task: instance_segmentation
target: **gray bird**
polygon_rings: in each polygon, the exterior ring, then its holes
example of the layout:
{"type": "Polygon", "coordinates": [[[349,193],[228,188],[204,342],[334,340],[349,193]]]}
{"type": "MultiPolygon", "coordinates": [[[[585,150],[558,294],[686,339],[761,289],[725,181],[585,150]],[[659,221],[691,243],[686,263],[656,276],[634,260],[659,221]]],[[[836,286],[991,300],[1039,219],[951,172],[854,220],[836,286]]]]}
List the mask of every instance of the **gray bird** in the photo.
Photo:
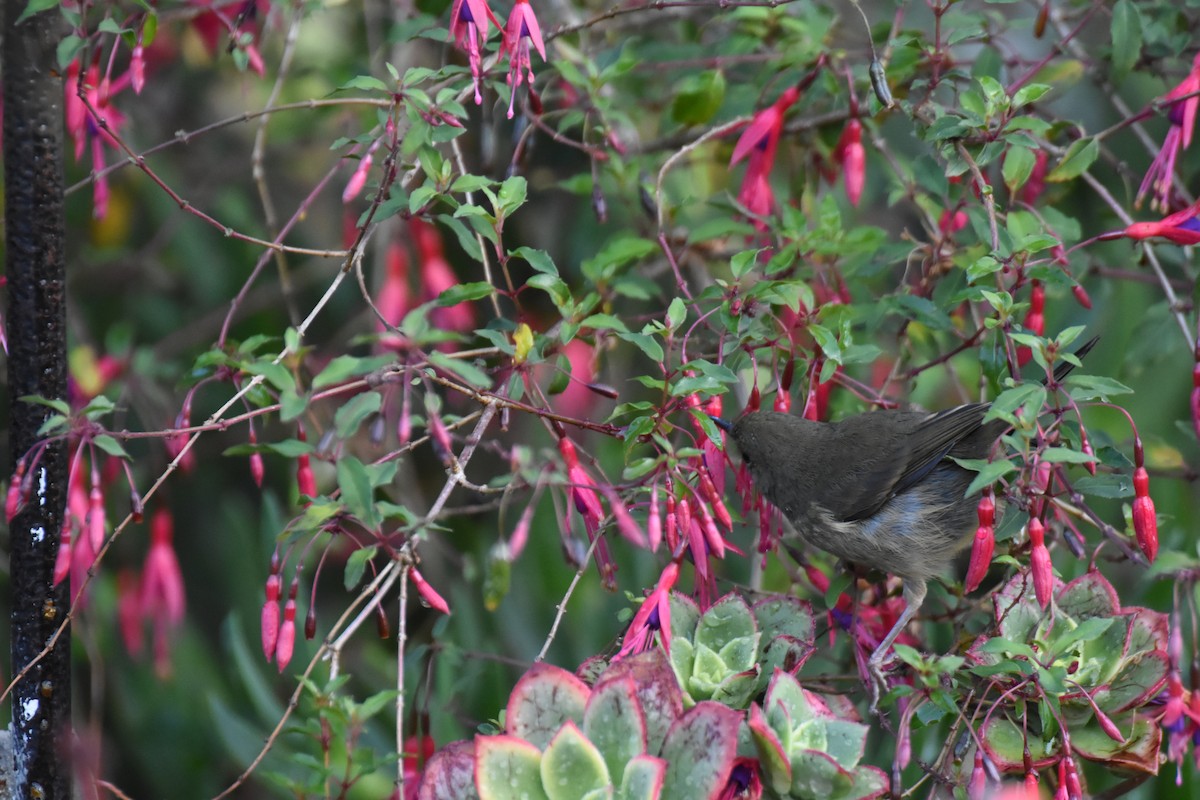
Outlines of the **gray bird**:
{"type": "MultiPolygon", "coordinates": [[[[978,500],[965,494],[976,474],[950,459],[986,459],[994,443],[1010,427],[1002,420],[983,421],[991,403],[973,403],[934,413],[884,409],[856,415],[834,423],[815,422],[785,413],[762,411],[746,414],[732,424],[718,419],[713,420],[732,435],[756,489],[785,515],[805,542],[847,560],[901,577],[906,609],[868,660],[872,681],[872,709],[885,686],[882,663],[894,640],[916,614],[925,598],[927,581],[941,573],[971,541],[978,500]]],[[[1054,371],[1055,384],[1065,378],[1075,365],[1063,360],[1054,371]]],[[[1074,353],[1080,359],[1095,345],[1095,337],[1074,353]]]]}

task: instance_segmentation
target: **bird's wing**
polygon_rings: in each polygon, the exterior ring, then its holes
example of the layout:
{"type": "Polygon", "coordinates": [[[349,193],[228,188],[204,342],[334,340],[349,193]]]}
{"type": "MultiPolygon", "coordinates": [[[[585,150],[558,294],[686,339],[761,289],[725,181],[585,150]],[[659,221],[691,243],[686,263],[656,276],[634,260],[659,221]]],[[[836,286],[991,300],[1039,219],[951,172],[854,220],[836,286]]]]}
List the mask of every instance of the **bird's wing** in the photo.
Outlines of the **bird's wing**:
{"type": "Polygon", "coordinates": [[[988,406],[985,402],[955,407],[929,416],[919,422],[910,435],[904,437],[905,451],[875,460],[872,467],[857,476],[862,492],[843,508],[841,518],[849,522],[872,517],[892,498],[921,483],[959,441],[979,429],[988,406]]]}

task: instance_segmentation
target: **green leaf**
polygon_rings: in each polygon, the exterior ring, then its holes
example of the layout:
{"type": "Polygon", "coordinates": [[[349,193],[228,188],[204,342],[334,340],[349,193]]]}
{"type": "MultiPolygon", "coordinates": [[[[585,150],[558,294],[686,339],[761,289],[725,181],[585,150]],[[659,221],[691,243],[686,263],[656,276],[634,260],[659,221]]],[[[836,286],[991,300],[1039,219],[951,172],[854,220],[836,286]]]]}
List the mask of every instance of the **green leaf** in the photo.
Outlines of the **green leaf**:
{"type": "Polygon", "coordinates": [[[1035,154],[1029,148],[1020,146],[1010,146],[1006,152],[1003,164],[1002,173],[1004,181],[1010,193],[1015,194],[1027,181],[1032,171],[1036,161],[1035,154]]]}
{"type": "Polygon", "coordinates": [[[389,91],[387,84],[379,79],[369,75],[357,75],[344,83],[338,88],[341,90],[351,90],[374,91],[386,92],[389,91]]]}
{"type": "Polygon", "coordinates": [[[525,202],[527,194],[527,183],[525,178],[521,176],[513,176],[503,182],[497,195],[497,216],[508,217],[525,202]]]}
{"type": "Polygon", "coordinates": [[[347,591],[353,590],[361,582],[367,563],[376,555],[377,549],[374,545],[357,549],[351,553],[347,560],[344,572],[344,586],[347,591]]]}
{"type": "Polygon", "coordinates": [[[1093,137],[1079,139],[1072,144],[1059,162],[1047,176],[1046,181],[1054,183],[1064,182],[1076,178],[1089,168],[1098,158],[1100,150],[1098,141],[1093,137]]]}
{"type": "Polygon", "coordinates": [[[667,319],[669,327],[673,331],[677,330],[687,318],[687,308],[685,302],[680,297],[674,297],[670,303],[667,312],[667,319]]]}
{"type": "Polygon", "coordinates": [[[346,355],[335,357],[313,380],[312,385],[313,389],[319,389],[328,386],[339,384],[350,378],[368,374],[395,362],[393,356],[358,357],[346,355]]]}
{"type": "Polygon", "coordinates": [[[491,284],[485,281],[457,284],[443,291],[435,301],[438,306],[447,307],[454,306],[462,302],[478,300],[489,296],[494,292],[491,284]]]}
{"type": "Polygon", "coordinates": [[[372,414],[378,412],[382,403],[382,395],[378,392],[373,391],[361,394],[352,398],[339,408],[335,414],[334,422],[338,437],[344,439],[351,438],[365,419],[372,414]]]}
{"type": "Polygon", "coordinates": [[[1071,388],[1071,395],[1075,400],[1086,401],[1096,399],[1107,401],[1114,395],[1131,394],[1133,390],[1112,378],[1082,374],[1073,374],[1064,381],[1071,388]]]}
{"type": "Polygon", "coordinates": [[[1127,76],[1140,57],[1143,44],[1143,35],[1141,19],[1137,8],[1131,0],[1119,0],[1113,5],[1111,25],[1112,53],[1112,76],[1115,82],[1127,76]]]}
{"type": "Polygon", "coordinates": [[[980,459],[963,459],[953,458],[953,460],[965,469],[977,471],[977,475],[965,492],[963,496],[970,496],[975,494],[993,483],[1005,474],[1016,471],[1016,466],[1007,460],[1003,459],[990,462],[980,459]]]}
{"type": "Polygon", "coordinates": [[[695,74],[690,74],[683,79],[672,104],[671,115],[676,122],[687,125],[701,125],[710,121],[720,109],[725,97],[726,80],[721,69],[695,74]]]}
{"type": "Polygon", "coordinates": [[[488,389],[492,387],[491,377],[473,363],[463,359],[453,358],[439,351],[432,351],[428,359],[430,363],[444,370],[451,372],[477,388],[488,389]]]}
{"type": "Polygon", "coordinates": [[[648,358],[657,363],[661,363],[664,358],[664,353],[661,346],[657,340],[652,336],[640,333],[626,332],[618,332],[617,334],[620,338],[637,346],[648,358]]]}
{"type": "Polygon", "coordinates": [[[1074,463],[1079,464],[1094,463],[1097,459],[1084,453],[1061,447],[1050,447],[1042,452],[1040,460],[1051,463],[1074,463]]]}
{"type": "Polygon", "coordinates": [[[540,273],[557,276],[559,274],[557,268],[549,255],[545,251],[523,246],[511,251],[510,256],[515,256],[523,259],[535,270],[540,273]]]}
{"type": "Polygon", "coordinates": [[[341,491],[341,499],[352,514],[359,519],[368,530],[376,530],[380,521],[380,516],[374,504],[374,491],[366,469],[360,460],[352,456],[345,456],[337,462],[337,472],[338,484],[341,491]]]}
{"type": "Polygon", "coordinates": [[[93,443],[112,456],[121,458],[130,459],[129,455],[123,447],[115,438],[108,434],[99,434],[92,439],[93,443]]]}
{"type": "Polygon", "coordinates": [[[49,399],[34,395],[25,395],[20,398],[20,400],[27,403],[49,407],[65,417],[69,417],[72,412],[68,403],[62,400],[54,399],[49,399]]]}
{"type": "MultiPolygon", "coordinates": [[[[18,18],[16,24],[20,24],[27,19],[35,14],[55,8],[59,5],[59,0],[29,0],[27,6],[18,18]]],[[[11,1],[16,2],[16,0],[11,1]]]]}
{"type": "Polygon", "coordinates": [[[572,299],[570,290],[565,282],[555,274],[539,273],[533,275],[527,280],[526,285],[531,287],[540,289],[550,295],[551,299],[560,312],[567,315],[572,299]]]}

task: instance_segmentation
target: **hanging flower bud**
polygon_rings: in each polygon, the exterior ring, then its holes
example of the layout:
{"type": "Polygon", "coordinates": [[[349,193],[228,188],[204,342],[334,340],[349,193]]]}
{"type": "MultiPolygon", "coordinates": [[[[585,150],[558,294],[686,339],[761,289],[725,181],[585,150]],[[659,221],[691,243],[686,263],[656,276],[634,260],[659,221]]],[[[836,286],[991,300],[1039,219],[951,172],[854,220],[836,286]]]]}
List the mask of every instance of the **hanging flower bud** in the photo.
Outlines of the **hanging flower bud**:
{"type": "Polygon", "coordinates": [[[773,410],[782,413],[790,413],[791,399],[790,393],[780,386],[777,390],[773,405],[773,410]]]}
{"type": "Polygon", "coordinates": [[[1026,773],[1024,781],[1025,800],[1039,800],[1040,796],[1038,785],[1038,773],[1031,769],[1026,773]]]}
{"type": "Polygon", "coordinates": [[[969,593],[977,589],[984,578],[991,563],[995,548],[994,531],[994,513],[995,505],[990,490],[981,499],[977,507],[978,526],[975,535],[964,590],[969,593]]]}
{"type": "Polygon", "coordinates": [[[529,502],[523,511],[509,539],[508,544],[509,551],[508,558],[513,561],[520,555],[528,541],[535,505],[529,502]]]}
{"type": "MultiPolygon", "coordinates": [[[[257,452],[252,452],[249,457],[250,472],[255,483],[258,488],[262,487],[264,476],[264,465],[261,453],[257,452]]],[[[248,440],[251,445],[257,444],[257,437],[254,428],[250,426],[248,440]]]]}
{"type": "Polygon", "coordinates": [[[14,473],[10,481],[6,497],[6,520],[10,524],[24,504],[25,500],[23,488],[26,466],[25,458],[21,458],[17,462],[14,473]]]}
{"type": "Polygon", "coordinates": [[[723,559],[726,551],[726,545],[706,504],[698,498],[693,496],[689,499],[695,510],[694,518],[699,517],[700,527],[707,545],[707,549],[718,559],[723,559]]]}
{"type": "Polygon", "coordinates": [[[984,764],[984,755],[980,748],[975,749],[974,762],[967,788],[967,800],[986,800],[988,791],[988,779],[984,764]]]}
{"type": "Polygon", "coordinates": [[[708,471],[701,468],[700,473],[700,488],[702,497],[711,506],[714,517],[718,523],[728,531],[732,531],[733,527],[731,516],[708,471]]]}
{"type": "Polygon", "coordinates": [[[138,42],[132,50],[130,65],[130,71],[131,85],[136,94],[140,95],[145,85],[145,63],[144,50],[139,33],[138,42]]]}
{"type": "Polygon", "coordinates": [[[275,655],[278,669],[280,673],[288,666],[294,653],[296,604],[297,582],[294,578],[289,593],[289,597],[284,607],[282,625],[280,626],[275,655]]]}
{"type": "Polygon", "coordinates": [[[752,390],[748,399],[746,410],[747,413],[759,410],[761,406],[761,394],[757,385],[755,385],[752,390]]]}
{"type": "Polygon", "coordinates": [[[71,546],[72,538],[72,524],[69,517],[64,521],[61,531],[59,549],[56,557],[53,581],[53,585],[57,586],[70,573],[72,550],[71,546]]]}
{"type": "Polygon", "coordinates": [[[847,121],[833,154],[834,159],[841,169],[844,177],[846,194],[853,207],[858,207],[865,181],[865,151],[862,144],[862,124],[856,117],[847,121]]]}
{"type": "Polygon", "coordinates": [[[1028,535],[1032,545],[1031,558],[1031,571],[1037,600],[1043,609],[1047,607],[1051,598],[1053,583],[1053,572],[1050,557],[1044,541],[1044,526],[1040,519],[1032,517],[1028,525],[1028,535]]]}
{"type": "Polygon", "coordinates": [[[378,637],[383,640],[390,638],[390,624],[387,616],[381,604],[377,602],[374,607],[377,630],[378,637]]]}
{"type": "Polygon", "coordinates": [[[1082,800],[1083,794],[1077,769],[1072,757],[1068,756],[1064,759],[1066,762],[1066,784],[1068,788],[1068,796],[1069,800],[1082,800]]]}
{"type": "Polygon", "coordinates": [[[1196,346],[1195,363],[1192,374],[1193,388],[1190,399],[1190,408],[1192,416],[1194,431],[1199,442],[1200,440],[1200,343],[1196,346]]]}
{"type": "Polygon", "coordinates": [[[1097,475],[1096,456],[1085,429],[1081,425],[1080,432],[1081,451],[1092,459],[1084,464],[1085,469],[1093,476],[1097,475]]]}
{"type": "Polygon", "coordinates": [[[273,572],[267,577],[265,593],[266,598],[261,611],[261,635],[263,651],[268,663],[273,659],[277,649],[280,627],[280,610],[279,601],[281,593],[281,579],[278,573],[273,572]]]}
{"type": "Polygon", "coordinates": [[[1134,479],[1135,499],[1133,505],[1133,525],[1139,547],[1150,562],[1155,560],[1158,547],[1157,521],[1154,503],[1149,494],[1149,478],[1146,470],[1142,465],[1135,468],[1134,479]]]}
{"type": "Polygon", "coordinates": [[[316,622],[317,624],[315,604],[311,603],[306,613],[304,628],[305,639],[310,641],[314,638],[316,631],[316,622]]]}
{"type": "Polygon", "coordinates": [[[1085,288],[1081,284],[1076,284],[1072,289],[1072,293],[1079,304],[1085,309],[1090,310],[1092,307],[1092,302],[1085,288]]]}
{"type": "Polygon", "coordinates": [[[87,516],[87,530],[92,549],[98,552],[103,544],[105,533],[105,512],[103,496],[98,481],[94,481],[90,491],[87,516]]]}
{"type": "Polygon", "coordinates": [[[343,190],[342,199],[343,204],[349,203],[359,196],[365,186],[368,174],[372,165],[373,159],[372,153],[373,147],[361,158],[357,167],[343,190]]]}
{"type": "Polygon", "coordinates": [[[301,454],[297,459],[297,479],[298,491],[302,497],[312,498],[316,496],[317,492],[314,475],[310,463],[310,457],[306,454],[301,454]]]}
{"type": "Polygon", "coordinates": [[[649,544],[645,533],[632,517],[618,494],[609,485],[600,485],[599,489],[607,500],[618,530],[622,537],[641,548],[648,548],[649,544]]]}
{"type": "MultiPolygon", "coordinates": [[[[1040,336],[1044,334],[1045,326],[1044,308],[1045,304],[1045,291],[1041,281],[1032,281],[1030,300],[1030,306],[1022,325],[1030,332],[1040,336]]],[[[1024,367],[1032,358],[1031,348],[1027,346],[1018,346],[1017,351],[1017,358],[1018,366],[1024,367]]]]}
{"type": "Polygon", "coordinates": [[[666,516],[665,539],[668,549],[672,554],[676,553],[679,543],[679,537],[676,502],[669,477],[666,486],[666,516]]]}
{"type": "Polygon", "coordinates": [[[431,587],[415,567],[410,570],[410,574],[421,598],[424,603],[435,610],[447,615],[451,613],[447,603],[433,587],[431,587]]]}
{"type": "Polygon", "coordinates": [[[658,484],[656,483],[652,486],[647,521],[647,537],[651,551],[656,552],[661,544],[663,535],[661,517],[658,500],[658,484]]]}

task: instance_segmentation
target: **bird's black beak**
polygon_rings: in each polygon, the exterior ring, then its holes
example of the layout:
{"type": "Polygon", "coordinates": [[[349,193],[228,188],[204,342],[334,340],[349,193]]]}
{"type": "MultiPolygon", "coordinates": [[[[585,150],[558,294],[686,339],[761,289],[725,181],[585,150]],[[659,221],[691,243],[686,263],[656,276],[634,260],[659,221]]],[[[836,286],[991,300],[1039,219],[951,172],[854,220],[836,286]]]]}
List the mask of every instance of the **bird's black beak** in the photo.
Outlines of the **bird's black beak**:
{"type": "Polygon", "coordinates": [[[719,428],[727,433],[732,433],[732,424],[728,421],[720,417],[709,414],[708,416],[719,428]]]}

